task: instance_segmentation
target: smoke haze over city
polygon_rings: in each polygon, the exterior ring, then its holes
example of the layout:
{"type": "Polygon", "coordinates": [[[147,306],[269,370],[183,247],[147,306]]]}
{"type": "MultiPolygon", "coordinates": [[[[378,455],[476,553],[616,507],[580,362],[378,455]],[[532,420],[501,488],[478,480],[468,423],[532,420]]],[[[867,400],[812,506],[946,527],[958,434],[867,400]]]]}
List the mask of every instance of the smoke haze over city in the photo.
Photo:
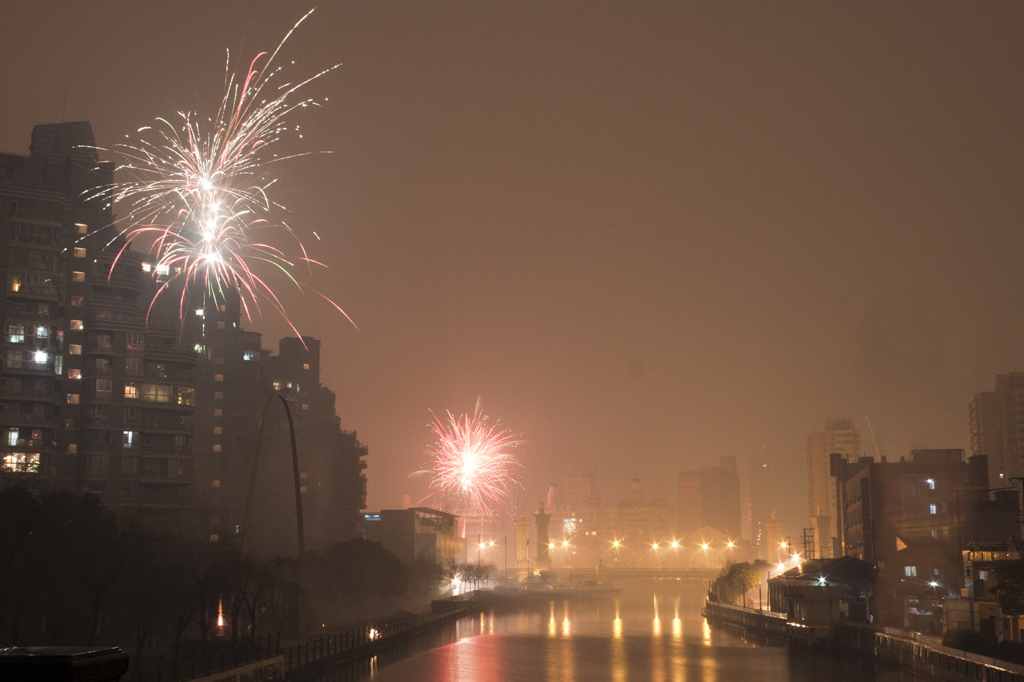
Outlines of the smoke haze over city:
{"type": "MultiPolygon", "coordinates": [[[[523,493],[534,501],[586,459],[595,459],[597,494],[624,499],[635,476],[650,495],[675,500],[677,474],[736,456],[743,478],[748,458],[766,452],[784,472],[774,499],[783,523],[794,532],[807,524],[806,439],[832,417],[856,419],[863,453],[897,459],[913,448],[969,448],[968,404],[973,394],[991,389],[994,375],[1024,368],[1022,237],[1024,153],[1021,4],[865,3],[844,6],[696,3],[325,3],[289,46],[287,57],[308,74],[341,62],[344,66],[308,87],[324,107],[295,117],[303,136],[289,152],[332,151],[282,167],[279,196],[314,257],[330,266],[312,281],[351,316],[359,330],[319,298],[284,295],[298,331],[321,340],[321,381],[337,392],[340,423],[368,445],[369,509],[399,507],[409,474],[426,465],[432,414],[471,412],[479,395],[485,413],[522,437],[523,493]]],[[[300,3],[24,3],[0,2],[0,150],[23,154],[34,124],[89,120],[100,147],[111,147],[160,115],[215,106],[222,95],[224,46],[243,59],[275,43],[309,7],[300,3]]],[[[270,342],[293,333],[273,312],[247,325],[270,342]]]]}

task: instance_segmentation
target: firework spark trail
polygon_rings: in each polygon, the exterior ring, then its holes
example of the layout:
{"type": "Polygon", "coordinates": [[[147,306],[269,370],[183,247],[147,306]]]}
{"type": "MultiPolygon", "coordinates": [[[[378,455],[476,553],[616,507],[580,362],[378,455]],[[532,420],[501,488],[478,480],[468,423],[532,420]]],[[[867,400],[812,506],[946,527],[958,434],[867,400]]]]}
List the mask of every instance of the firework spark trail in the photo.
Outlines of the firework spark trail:
{"type": "Polygon", "coordinates": [[[431,450],[434,456],[433,485],[439,493],[465,502],[469,509],[478,508],[488,515],[492,515],[496,509],[509,506],[512,487],[518,483],[520,464],[509,450],[520,443],[514,434],[495,425],[489,425],[478,400],[474,413],[456,418],[449,411],[447,424],[436,416],[432,424],[437,440],[431,450]]]}
{"type": "MultiPolygon", "coordinates": [[[[296,109],[320,105],[311,98],[296,97],[301,88],[340,66],[336,65],[297,83],[282,82],[275,59],[292,34],[313,12],[308,12],[288,32],[272,53],[262,52],[253,59],[244,78],[232,72],[229,53],[225,73],[225,93],[215,117],[204,119],[194,112],[179,112],[179,127],[160,117],[158,126],[140,128],[140,142],[119,145],[114,149],[125,159],[117,171],[130,179],[101,190],[108,198],[129,208],[125,226],[118,234],[130,243],[136,239],[150,239],[149,253],[157,259],[153,274],[168,274],[149,307],[177,280],[181,286],[179,314],[183,313],[190,291],[198,285],[218,303],[228,290],[237,290],[247,317],[260,312],[260,300],[268,301],[298,334],[262,269],[281,272],[300,290],[310,289],[293,274],[297,261],[308,267],[324,265],[308,257],[305,247],[286,223],[275,224],[269,220],[274,209],[285,209],[267,194],[277,180],[268,175],[272,164],[306,154],[279,155],[272,152],[287,132],[299,132],[285,121],[296,109]],[[302,256],[291,260],[279,247],[256,239],[254,230],[281,232],[297,240],[302,256]]],[[[352,321],[334,301],[316,292],[352,321]]]]}

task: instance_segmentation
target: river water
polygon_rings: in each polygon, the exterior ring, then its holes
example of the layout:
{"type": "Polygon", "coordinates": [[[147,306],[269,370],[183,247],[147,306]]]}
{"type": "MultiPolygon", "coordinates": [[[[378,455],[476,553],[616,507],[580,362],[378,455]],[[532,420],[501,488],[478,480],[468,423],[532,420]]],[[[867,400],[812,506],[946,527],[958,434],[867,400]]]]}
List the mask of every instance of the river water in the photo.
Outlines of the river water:
{"type": "Polygon", "coordinates": [[[500,612],[486,611],[454,622],[406,642],[371,660],[339,667],[310,679],[316,682],[355,682],[362,679],[384,682],[570,682],[574,681],[737,682],[773,681],[794,682],[921,682],[922,678],[908,673],[876,667],[863,661],[839,661],[824,654],[792,653],[785,647],[758,646],[729,631],[710,628],[700,614],[704,591],[649,588],[624,590],[620,595],[577,601],[556,600],[537,607],[500,612]]]}

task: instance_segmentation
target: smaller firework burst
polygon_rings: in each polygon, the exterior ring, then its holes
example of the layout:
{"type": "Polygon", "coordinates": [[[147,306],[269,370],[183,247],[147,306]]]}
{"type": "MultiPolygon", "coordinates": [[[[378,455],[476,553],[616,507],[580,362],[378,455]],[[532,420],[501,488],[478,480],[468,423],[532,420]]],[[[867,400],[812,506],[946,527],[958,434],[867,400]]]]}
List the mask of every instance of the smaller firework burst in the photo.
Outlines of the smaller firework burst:
{"type": "Polygon", "coordinates": [[[440,494],[458,500],[457,508],[480,511],[489,516],[499,509],[508,507],[511,499],[512,487],[517,484],[521,466],[510,450],[520,443],[515,434],[499,427],[497,423],[491,425],[482,413],[481,403],[479,399],[472,415],[465,414],[456,419],[449,411],[447,424],[436,416],[432,425],[438,441],[430,449],[433,455],[433,485],[440,494]]]}

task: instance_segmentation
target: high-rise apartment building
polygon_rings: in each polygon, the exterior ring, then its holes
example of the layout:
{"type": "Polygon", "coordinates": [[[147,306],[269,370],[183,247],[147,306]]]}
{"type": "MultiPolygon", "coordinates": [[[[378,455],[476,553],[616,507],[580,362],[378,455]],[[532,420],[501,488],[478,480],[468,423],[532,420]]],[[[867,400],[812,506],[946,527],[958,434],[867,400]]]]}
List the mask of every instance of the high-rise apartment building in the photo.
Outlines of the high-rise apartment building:
{"type": "MultiPolygon", "coordinates": [[[[0,481],[20,483],[39,492],[58,490],[94,493],[121,518],[138,520],[151,530],[175,530],[217,538],[241,531],[260,413],[268,395],[277,388],[289,402],[297,429],[308,544],[313,549],[356,536],[358,515],[365,506],[364,445],[339,426],[334,393],[319,383],[320,344],[314,339],[284,339],[277,357],[261,348],[261,336],[240,327],[241,306],[237,294],[228,290],[215,298],[201,293],[183,301],[173,272],[138,255],[119,238],[105,191],[113,181],[113,164],[99,161],[91,128],[86,121],[35,126],[29,155],[0,154],[0,356],[0,481]],[[159,286],[170,287],[153,302],[159,286]]],[[[267,541],[267,551],[294,551],[294,498],[287,420],[278,404],[267,422],[256,524],[272,539],[288,518],[287,541],[267,541]]]]}
{"type": "MultiPolygon", "coordinates": [[[[335,408],[335,393],[320,383],[320,341],[311,337],[281,339],[277,356],[262,348],[261,334],[242,329],[240,300],[234,292],[213,301],[192,301],[185,319],[185,335],[201,353],[196,382],[197,399],[200,406],[195,418],[197,460],[196,499],[201,532],[217,538],[240,532],[244,519],[260,420],[269,397],[276,391],[287,400],[296,434],[306,546],[314,550],[357,536],[360,511],[366,507],[365,446],[357,440],[356,433],[342,430],[335,408]]],[[[268,554],[292,552],[295,546],[296,511],[290,437],[287,416],[279,400],[273,399],[267,409],[251,522],[251,537],[254,550],[268,554]]]]}
{"type": "MultiPolygon", "coordinates": [[[[1,476],[40,491],[63,490],[94,493],[122,518],[137,518],[156,529],[187,526],[192,516],[192,416],[196,404],[190,371],[196,366],[196,353],[178,348],[175,320],[146,312],[158,282],[146,275],[145,262],[118,238],[105,191],[112,183],[113,165],[98,160],[91,128],[86,121],[35,126],[29,155],[0,154],[0,264],[3,366],[0,387],[0,429],[3,433],[1,476]]],[[[151,272],[157,279],[170,274],[151,272]]]]}
{"type": "Polygon", "coordinates": [[[837,522],[840,515],[838,508],[837,480],[830,463],[830,454],[835,453],[847,461],[857,461],[861,455],[860,435],[852,419],[831,419],[826,421],[824,431],[810,433],[807,440],[807,471],[809,514],[811,525],[815,531],[815,543],[817,554],[821,559],[842,555],[837,522]]]}
{"type": "Polygon", "coordinates": [[[976,393],[969,403],[969,418],[972,455],[987,455],[989,464],[989,487],[996,488],[1008,485],[1010,478],[1021,476],[1024,471],[1024,459],[1021,454],[1024,443],[1024,371],[996,375],[995,391],[976,393]]]}

